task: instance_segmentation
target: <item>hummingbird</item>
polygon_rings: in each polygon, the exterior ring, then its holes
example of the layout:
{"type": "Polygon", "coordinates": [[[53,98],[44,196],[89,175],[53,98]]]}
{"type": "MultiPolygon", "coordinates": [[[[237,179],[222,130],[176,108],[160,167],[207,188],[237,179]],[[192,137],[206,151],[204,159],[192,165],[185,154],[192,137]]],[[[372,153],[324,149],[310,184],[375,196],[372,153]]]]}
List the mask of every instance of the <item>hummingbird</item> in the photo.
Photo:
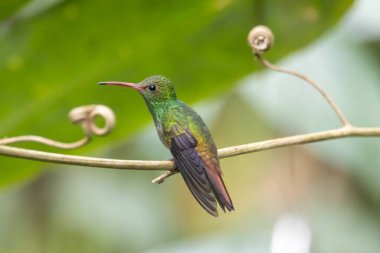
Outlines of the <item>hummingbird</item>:
{"type": "Polygon", "coordinates": [[[142,95],[153,118],[157,132],[161,141],[170,151],[173,157],[175,166],[179,171],[192,194],[201,206],[210,214],[216,217],[218,217],[217,202],[224,212],[234,210],[233,204],[222,178],[222,173],[217,155],[217,149],[211,133],[200,116],[191,108],[177,98],[174,86],[169,79],[160,75],[156,75],[147,78],[138,83],[133,83],[113,81],[99,82],[100,85],[112,85],[129,87],[135,89],[142,95]]]}

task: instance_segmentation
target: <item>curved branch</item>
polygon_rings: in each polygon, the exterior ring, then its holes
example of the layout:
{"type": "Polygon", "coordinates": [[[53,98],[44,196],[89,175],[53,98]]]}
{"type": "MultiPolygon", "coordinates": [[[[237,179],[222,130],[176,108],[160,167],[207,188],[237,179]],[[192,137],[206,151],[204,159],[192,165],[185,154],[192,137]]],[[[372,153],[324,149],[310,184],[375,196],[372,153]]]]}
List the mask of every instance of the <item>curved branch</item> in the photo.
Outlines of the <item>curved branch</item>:
{"type": "Polygon", "coordinates": [[[335,101],[331,98],[329,94],[322,89],[317,83],[304,75],[301,74],[295,71],[293,71],[281,68],[275,65],[274,65],[264,58],[261,54],[255,53],[255,57],[259,60],[261,64],[270,69],[277,72],[281,72],[287,74],[292,75],[303,80],[309,84],[318,91],[320,95],[324,98],[336,115],[340,121],[343,127],[347,126],[351,125],[342,111],[338,106],[335,101]]]}
{"type": "Polygon", "coordinates": [[[58,141],[53,140],[45,137],[32,135],[27,135],[0,139],[0,145],[6,145],[21,142],[35,142],[50,146],[59,148],[64,149],[72,149],[77,148],[86,144],[90,141],[93,135],[97,135],[100,136],[108,134],[113,128],[115,124],[115,117],[113,111],[109,108],[103,105],[86,105],[84,106],[76,107],[69,112],[69,117],[72,123],[80,125],[84,131],[85,137],[80,140],[70,143],[66,143],[58,141]],[[96,125],[95,121],[95,117],[102,117],[105,121],[105,126],[101,128],[96,125]]]}
{"type": "Polygon", "coordinates": [[[370,136],[375,137],[380,137],[380,128],[359,127],[347,126],[342,128],[312,133],[292,136],[280,138],[264,141],[241,145],[224,148],[218,150],[219,158],[229,157],[254,152],[283,147],[314,142],[327,140],[348,137],[359,137],[357,136],[368,137],[370,136]]]}
{"type": "Polygon", "coordinates": [[[69,143],[65,143],[49,139],[41,136],[29,135],[24,135],[26,136],[21,136],[11,137],[3,139],[0,140],[0,145],[5,145],[20,142],[35,142],[58,148],[65,149],[73,149],[82,146],[86,144],[91,140],[91,136],[87,136],[82,139],[75,142],[69,143]]]}
{"type": "Polygon", "coordinates": [[[262,65],[274,71],[292,75],[303,80],[317,90],[320,94],[326,101],[335,113],[341,123],[343,127],[351,125],[342,111],[328,93],[322,89],[322,87],[312,80],[306,76],[301,74],[298,72],[285,69],[277,66],[271,63],[263,57],[263,54],[270,49],[273,45],[274,40],[274,36],[272,32],[268,27],[261,25],[252,28],[249,33],[247,39],[249,44],[252,49],[254,55],[259,61],[262,65]]]}
{"type": "MultiPolygon", "coordinates": [[[[151,161],[129,160],[125,160],[98,158],[60,154],[19,148],[6,146],[0,146],[0,154],[8,156],[41,161],[48,162],[93,167],[97,167],[117,169],[142,170],[167,170],[174,171],[175,167],[173,161],[151,161]]],[[[280,138],[264,141],[229,147],[220,149],[218,151],[219,158],[223,158],[271,149],[294,145],[310,143],[320,141],[347,137],[360,136],[366,137],[371,136],[375,136],[380,137],[380,128],[372,128],[347,126],[347,127],[331,130],[280,138]]],[[[166,178],[165,174],[156,181],[161,182],[166,178]]],[[[173,174],[168,172],[169,176],[173,174]]]]}
{"type": "Polygon", "coordinates": [[[0,146],[0,154],[7,156],[47,162],[82,166],[107,168],[118,169],[143,170],[173,170],[174,166],[173,162],[169,161],[150,161],[130,160],[126,160],[110,159],[89,157],[72,155],[67,155],[49,152],[40,151],[20,148],[5,146],[0,146]]]}

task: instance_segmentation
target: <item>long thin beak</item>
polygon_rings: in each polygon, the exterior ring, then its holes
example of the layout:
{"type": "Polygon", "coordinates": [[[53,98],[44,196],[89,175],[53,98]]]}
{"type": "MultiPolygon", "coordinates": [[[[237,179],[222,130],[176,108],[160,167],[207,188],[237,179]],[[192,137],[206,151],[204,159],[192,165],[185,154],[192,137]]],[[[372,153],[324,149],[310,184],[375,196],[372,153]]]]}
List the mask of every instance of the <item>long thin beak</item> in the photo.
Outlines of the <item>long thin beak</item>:
{"type": "Polygon", "coordinates": [[[113,81],[107,81],[105,82],[100,82],[97,84],[102,85],[107,85],[124,86],[130,87],[132,88],[139,91],[143,91],[143,89],[138,85],[134,83],[123,82],[113,81]]]}

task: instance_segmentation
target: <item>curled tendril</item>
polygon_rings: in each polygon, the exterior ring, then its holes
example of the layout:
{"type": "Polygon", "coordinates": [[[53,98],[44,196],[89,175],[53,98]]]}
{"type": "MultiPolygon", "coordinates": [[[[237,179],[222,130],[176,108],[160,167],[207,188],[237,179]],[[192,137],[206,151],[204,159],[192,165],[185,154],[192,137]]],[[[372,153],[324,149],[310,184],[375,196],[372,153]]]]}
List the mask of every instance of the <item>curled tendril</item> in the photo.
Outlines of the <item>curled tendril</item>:
{"type": "Polygon", "coordinates": [[[69,113],[69,117],[71,121],[75,124],[81,124],[82,128],[86,135],[92,137],[90,136],[95,135],[102,136],[107,134],[114,128],[115,122],[115,117],[113,111],[109,108],[103,105],[85,105],[87,106],[82,106],[72,109],[69,113]],[[105,125],[101,128],[97,126],[95,122],[95,118],[101,116],[105,121],[105,125]]]}
{"type": "Polygon", "coordinates": [[[264,66],[274,71],[283,73],[294,76],[304,81],[313,87],[325,100],[327,102],[338,118],[343,126],[346,127],[351,126],[348,120],[342,111],[336,103],[324,89],[317,83],[306,76],[296,71],[288,70],[274,65],[265,59],[263,55],[265,51],[269,50],[273,43],[274,38],[273,34],[269,28],[261,25],[253,27],[249,33],[248,37],[248,41],[253,51],[254,55],[259,62],[264,66]]]}
{"type": "Polygon", "coordinates": [[[273,45],[274,41],[274,36],[272,32],[268,27],[261,25],[252,28],[249,33],[247,39],[249,44],[253,50],[256,54],[260,54],[264,52],[269,50],[273,45]]]}
{"type": "Polygon", "coordinates": [[[93,135],[103,136],[109,133],[113,128],[115,124],[115,117],[113,111],[109,108],[103,105],[85,105],[87,106],[82,106],[72,109],[69,114],[69,117],[72,123],[76,124],[80,124],[86,136],[82,139],[72,143],[65,143],[49,139],[44,137],[31,135],[21,136],[6,138],[0,140],[0,145],[4,145],[11,144],[19,142],[36,142],[55,147],[65,149],[71,149],[79,147],[84,145],[88,143],[91,139],[93,135]],[[105,122],[104,127],[98,127],[95,122],[95,117],[102,117],[105,122]]]}

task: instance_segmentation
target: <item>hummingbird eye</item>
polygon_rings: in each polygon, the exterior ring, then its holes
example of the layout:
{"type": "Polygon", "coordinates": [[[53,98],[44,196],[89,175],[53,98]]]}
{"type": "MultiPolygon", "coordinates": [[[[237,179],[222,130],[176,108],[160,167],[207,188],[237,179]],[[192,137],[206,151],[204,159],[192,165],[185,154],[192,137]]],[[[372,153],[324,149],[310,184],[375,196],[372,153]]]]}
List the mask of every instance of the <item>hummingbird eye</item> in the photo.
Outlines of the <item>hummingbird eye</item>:
{"type": "Polygon", "coordinates": [[[151,91],[155,91],[156,89],[156,85],[152,85],[154,84],[150,85],[149,84],[148,89],[151,91]]]}

